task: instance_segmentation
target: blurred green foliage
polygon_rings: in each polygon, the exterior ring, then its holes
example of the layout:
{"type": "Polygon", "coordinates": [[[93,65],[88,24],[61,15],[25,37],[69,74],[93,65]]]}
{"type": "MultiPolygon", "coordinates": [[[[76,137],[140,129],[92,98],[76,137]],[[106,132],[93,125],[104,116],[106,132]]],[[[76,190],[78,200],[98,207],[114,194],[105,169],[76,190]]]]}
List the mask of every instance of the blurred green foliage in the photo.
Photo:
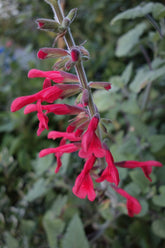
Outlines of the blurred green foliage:
{"type": "MultiPolygon", "coordinates": [[[[35,18],[40,17],[49,18],[53,17],[51,10],[47,4],[43,1],[14,0],[11,7],[10,1],[1,1],[0,58],[0,137],[1,141],[0,148],[0,247],[7,248],[55,247],[68,248],[94,248],[111,247],[115,248],[128,247],[147,248],[152,247],[157,248],[165,246],[165,178],[165,168],[155,168],[152,174],[152,183],[148,182],[140,169],[128,170],[120,168],[119,172],[121,181],[120,185],[129,193],[138,198],[142,205],[142,212],[133,219],[126,216],[125,201],[109,191],[111,198],[104,197],[99,203],[77,199],[72,193],[73,181],[81,169],[82,162],[76,154],[63,156],[63,169],[55,176],[54,171],[57,163],[51,155],[39,160],[37,153],[43,148],[58,145],[46,139],[46,130],[40,137],[36,137],[37,125],[38,125],[36,116],[32,114],[25,116],[22,111],[10,114],[10,104],[15,97],[31,94],[41,89],[42,81],[37,79],[27,79],[27,72],[31,67],[50,71],[52,60],[39,62],[36,57],[37,50],[43,46],[52,46],[53,35],[36,30],[35,18]]],[[[165,126],[164,107],[165,99],[164,95],[165,87],[165,8],[162,1],[144,2],[139,5],[139,0],[123,1],[66,0],[64,13],[68,13],[71,8],[78,7],[78,15],[71,28],[77,44],[87,40],[85,47],[90,51],[91,58],[85,65],[89,81],[95,80],[108,81],[112,82],[112,89],[109,93],[99,90],[93,92],[95,101],[101,114],[105,131],[109,138],[109,146],[116,161],[125,160],[157,160],[165,164],[165,126]],[[106,123],[106,118],[111,119],[111,123],[106,123]]],[[[50,122],[50,129],[65,130],[68,118],[63,116],[57,117],[50,122]]],[[[70,104],[74,99],[69,99],[70,104]]]]}

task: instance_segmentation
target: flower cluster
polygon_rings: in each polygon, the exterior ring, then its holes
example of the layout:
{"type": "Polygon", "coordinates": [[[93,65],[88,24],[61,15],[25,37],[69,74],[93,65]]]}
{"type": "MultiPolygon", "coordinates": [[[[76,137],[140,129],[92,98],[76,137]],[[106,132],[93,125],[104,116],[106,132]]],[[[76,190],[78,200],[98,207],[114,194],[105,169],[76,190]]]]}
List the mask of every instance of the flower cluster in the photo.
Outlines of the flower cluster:
{"type": "MultiPolygon", "coordinates": [[[[107,90],[111,89],[111,84],[108,82],[91,82],[85,86],[82,83],[79,74],[75,75],[60,69],[64,69],[68,70],[74,65],[77,73],[83,58],[89,57],[89,54],[83,46],[74,46],[67,50],[55,48],[41,48],[38,53],[38,58],[41,59],[54,58],[58,59],[53,68],[57,70],[47,71],[43,71],[36,69],[31,69],[28,74],[28,78],[44,78],[43,87],[40,91],[32,95],[19,97],[12,102],[11,111],[14,112],[24,107],[24,115],[33,112],[37,112],[39,124],[37,135],[40,135],[45,129],[49,129],[48,125],[50,112],[56,115],[76,115],[70,122],[65,132],[51,131],[48,134],[48,139],[54,139],[61,138],[59,146],[54,148],[47,148],[40,151],[39,157],[43,157],[49,154],[53,153],[57,160],[57,166],[54,173],[58,173],[62,165],[61,157],[65,153],[69,153],[78,152],[78,156],[84,159],[85,163],[81,172],[77,177],[73,189],[73,193],[80,198],[84,198],[87,196],[90,201],[93,201],[99,193],[96,193],[100,183],[107,181],[110,187],[127,200],[128,215],[132,217],[141,211],[141,206],[137,199],[134,198],[118,186],[120,181],[117,167],[127,168],[131,169],[139,167],[143,170],[145,176],[151,181],[150,175],[152,171],[152,166],[162,166],[160,162],[154,161],[141,162],[129,161],[115,162],[111,153],[105,142],[102,139],[100,132],[100,116],[96,106],[94,104],[91,112],[91,101],[92,97],[90,88],[101,88],[107,90]],[[54,103],[58,99],[64,99],[75,95],[80,93],[79,97],[80,101],[74,105],[69,105],[64,103],[60,104],[54,103]]],[[[51,29],[58,24],[46,19],[38,19],[38,28],[43,29],[51,29]]]]}

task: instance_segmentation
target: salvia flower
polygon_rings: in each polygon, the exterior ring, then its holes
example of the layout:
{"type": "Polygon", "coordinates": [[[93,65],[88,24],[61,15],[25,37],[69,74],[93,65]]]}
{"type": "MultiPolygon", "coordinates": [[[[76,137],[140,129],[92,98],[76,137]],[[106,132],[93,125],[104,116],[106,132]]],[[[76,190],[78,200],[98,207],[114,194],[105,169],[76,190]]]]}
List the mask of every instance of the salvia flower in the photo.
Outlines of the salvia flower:
{"type": "MultiPolygon", "coordinates": [[[[87,198],[92,201],[99,196],[99,185],[105,182],[119,194],[126,198],[126,206],[128,211],[128,215],[132,217],[141,211],[141,205],[137,200],[122,189],[118,187],[120,181],[117,167],[133,169],[138,167],[142,169],[146,177],[151,181],[150,175],[153,167],[159,167],[163,165],[156,161],[147,161],[143,162],[131,161],[127,161],[115,162],[110,150],[102,139],[101,128],[105,122],[106,124],[111,121],[104,119],[101,121],[99,113],[93,101],[91,88],[107,90],[111,89],[111,84],[108,82],[91,82],[88,84],[84,70],[82,61],[89,58],[89,53],[82,45],[76,46],[73,41],[69,41],[67,50],[56,48],[41,48],[38,53],[38,59],[54,58],[59,60],[53,66],[54,70],[44,71],[37,69],[31,69],[28,74],[28,78],[43,78],[42,89],[34,94],[16,98],[11,105],[11,111],[14,112],[19,110],[25,106],[24,114],[36,112],[38,118],[39,124],[37,135],[39,135],[44,131],[49,129],[49,119],[51,115],[75,115],[75,117],[69,121],[66,131],[49,130],[48,139],[60,139],[59,146],[44,149],[40,151],[39,158],[52,154],[56,157],[57,165],[54,173],[58,173],[62,165],[61,157],[66,153],[72,153],[77,152],[79,157],[84,159],[85,163],[80,173],[77,177],[72,191],[79,198],[87,198]],[[57,99],[63,100],[78,94],[75,104],[71,105],[63,103],[56,103],[57,99]],[[61,70],[68,70],[74,66],[75,67],[77,75],[61,70]]],[[[64,36],[68,30],[69,26],[74,19],[77,13],[77,9],[72,9],[66,17],[57,15],[55,8],[58,8],[58,1],[54,0],[46,0],[51,6],[55,15],[55,20],[41,18],[37,20],[38,28],[45,31],[52,31],[58,34],[55,41],[61,36],[64,36]]]]}

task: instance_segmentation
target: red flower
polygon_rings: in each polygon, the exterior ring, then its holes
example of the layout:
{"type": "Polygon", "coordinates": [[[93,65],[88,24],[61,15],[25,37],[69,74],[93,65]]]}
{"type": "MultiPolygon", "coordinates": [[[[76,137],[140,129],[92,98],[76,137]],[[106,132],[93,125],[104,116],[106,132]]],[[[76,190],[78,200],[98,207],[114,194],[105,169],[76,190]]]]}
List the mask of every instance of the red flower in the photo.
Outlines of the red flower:
{"type": "Polygon", "coordinates": [[[39,122],[39,127],[37,131],[37,135],[39,136],[42,132],[43,131],[46,129],[48,130],[49,129],[48,126],[48,118],[45,113],[42,112],[42,107],[41,102],[42,101],[38,100],[36,106],[37,104],[37,111],[38,111],[37,115],[39,122]]]}
{"type": "Polygon", "coordinates": [[[48,78],[52,80],[57,83],[72,82],[78,82],[78,77],[76,75],[62,71],[43,71],[36,69],[31,69],[28,74],[28,77],[31,78],[36,78],[41,77],[41,78],[45,77],[43,78],[48,78]]]}
{"type": "MultiPolygon", "coordinates": [[[[53,113],[57,115],[76,115],[86,110],[84,109],[79,107],[66,104],[53,104],[49,105],[42,105],[42,110],[46,110],[48,114],[49,113],[53,113]]],[[[37,111],[37,105],[35,104],[30,104],[26,106],[24,110],[24,114],[27,114],[32,112],[37,111]]]]}
{"type": "Polygon", "coordinates": [[[77,144],[69,143],[71,144],[67,144],[54,148],[47,148],[40,151],[39,156],[39,157],[43,157],[52,153],[59,153],[57,152],[66,153],[71,153],[77,151],[79,149],[79,145],[77,144]]]}
{"type": "Polygon", "coordinates": [[[75,134],[75,133],[62,132],[56,131],[51,131],[50,133],[49,131],[48,138],[48,139],[52,139],[56,140],[55,139],[63,137],[65,139],[67,139],[71,141],[80,141],[81,139],[80,137],[76,137],[75,134]]]}
{"type": "Polygon", "coordinates": [[[141,206],[138,200],[130,195],[125,191],[124,190],[113,185],[110,186],[118,193],[122,196],[126,198],[127,200],[127,206],[128,214],[130,217],[134,217],[135,214],[139,214],[141,210],[141,206]]]}
{"type": "Polygon", "coordinates": [[[101,175],[97,180],[96,178],[96,182],[98,182],[98,183],[103,181],[106,180],[111,183],[115,183],[117,186],[119,183],[119,174],[117,168],[115,167],[113,158],[111,153],[108,149],[108,147],[104,144],[103,146],[105,150],[105,158],[108,165],[104,170],[101,175]]]}
{"type": "Polygon", "coordinates": [[[82,171],[76,179],[75,184],[72,190],[74,194],[78,197],[83,199],[84,198],[87,196],[90,201],[93,201],[95,199],[96,195],[96,194],[93,187],[93,183],[92,179],[90,175],[90,171],[92,168],[95,162],[96,158],[95,156],[91,155],[86,162],[82,171]]]}
{"type": "MultiPolygon", "coordinates": [[[[55,173],[58,173],[62,165],[61,156],[62,158],[63,153],[61,152],[56,152],[55,154],[57,161],[57,166],[55,170],[55,173]]],[[[65,139],[61,139],[60,143],[60,147],[61,146],[66,144],[66,140],[65,139]]]]}
{"type": "Polygon", "coordinates": [[[97,157],[104,157],[104,150],[103,150],[101,142],[95,132],[97,128],[99,122],[99,118],[96,116],[94,116],[91,120],[88,127],[87,131],[83,134],[81,146],[81,150],[79,152],[79,156],[83,158],[87,158],[88,157],[92,154],[93,154],[97,157]]]}
{"type": "Polygon", "coordinates": [[[59,98],[62,92],[63,91],[56,86],[51,86],[42,90],[37,93],[32,95],[19,97],[15,99],[12,103],[11,107],[11,111],[13,112],[17,111],[26,105],[27,105],[34,102],[38,100],[45,101],[51,103],[59,98]]]}
{"type": "Polygon", "coordinates": [[[116,162],[115,165],[123,168],[129,168],[131,169],[139,167],[143,170],[144,174],[149,181],[153,181],[152,180],[149,176],[150,175],[152,171],[152,167],[154,166],[157,167],[161,167],[162,165],[161,163],[157,161],[152,161],[153,160],[149,161],[142,162],[134,161],[126,161],[116,162]]]}
{"type": "Polygon", "coordinates": [[[44,131],[46,128],[48,130],[49,129],[48,126],[48,116],[47,118],[46,114],[42,113],[39,113],[38,111],[37,116],[39,120],[39,127],[37,131],[37,134],[39,137],[43,130],[44,131]]]}
{"type": "Polygon", "coordinates": [[[43,83],[43,89],[47,88],[48,87],[52,86],[51,81],[49,78],[45,78],[45,79],[43,83]]]}

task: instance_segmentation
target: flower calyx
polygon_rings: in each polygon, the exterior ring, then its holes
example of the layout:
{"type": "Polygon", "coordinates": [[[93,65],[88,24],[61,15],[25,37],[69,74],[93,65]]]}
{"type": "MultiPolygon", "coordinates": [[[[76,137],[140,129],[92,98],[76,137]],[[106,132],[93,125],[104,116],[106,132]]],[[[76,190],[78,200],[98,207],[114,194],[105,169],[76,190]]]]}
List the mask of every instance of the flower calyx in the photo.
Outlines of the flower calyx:
{"type": "Polygon", "coordinates": [[[47,31],[54,32],[58,34],[60,31],[59,26],[60,28],[60,24],[54,20],[51,19],[39,18],[36,20],[37,26],[38,24],[38,29],[45,31],[47,31]]]}
{"type": "Polygon", "coordinates": [[[72,8],[66,17],[65,16],[62,22],[61,28],[63,29],[67,29],[74,20],[75,19],[77,15],[77,10],[79,9],[75,8],[73,10],[72,8]]]}

